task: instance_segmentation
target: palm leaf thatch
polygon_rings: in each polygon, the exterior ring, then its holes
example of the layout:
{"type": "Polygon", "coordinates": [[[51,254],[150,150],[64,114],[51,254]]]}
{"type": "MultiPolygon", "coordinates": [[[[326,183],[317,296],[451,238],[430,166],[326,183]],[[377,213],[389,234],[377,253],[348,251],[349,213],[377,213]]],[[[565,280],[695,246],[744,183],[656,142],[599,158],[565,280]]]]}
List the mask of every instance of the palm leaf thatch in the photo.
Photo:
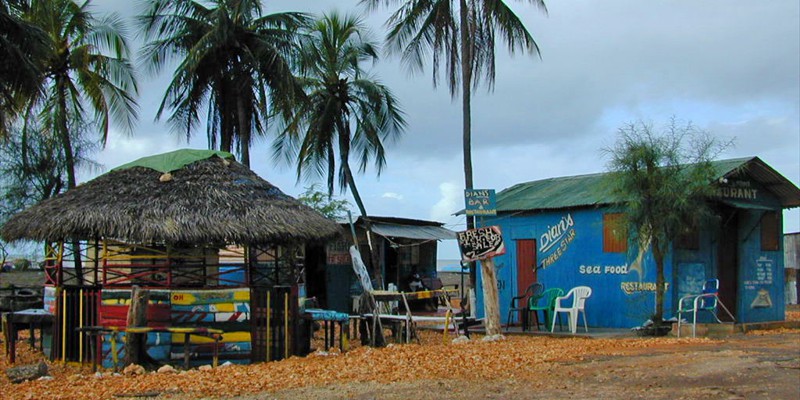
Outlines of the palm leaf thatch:
{"type": "MultiPolygon", "coordinates": [[[[209,156],[183,166],[166,174],[151,168],[140,166],[123,166],[15,215],[0,230],[0,235],[7,241],[25,239],[41,241],[78,240],[106,238],[136,243],[207,244],[207,243],[276,244],[324,240],[339,234],[341,229],[336,223],[323,217],[320,213],[290,197],[243,165],[233,160],[231,154],[220,152],[209,152],[209,156]]],[[[180,150],[166,155],[188,151],[180,150]]],[[[199,150],[187,150],[196,154],[199,150]]]]}

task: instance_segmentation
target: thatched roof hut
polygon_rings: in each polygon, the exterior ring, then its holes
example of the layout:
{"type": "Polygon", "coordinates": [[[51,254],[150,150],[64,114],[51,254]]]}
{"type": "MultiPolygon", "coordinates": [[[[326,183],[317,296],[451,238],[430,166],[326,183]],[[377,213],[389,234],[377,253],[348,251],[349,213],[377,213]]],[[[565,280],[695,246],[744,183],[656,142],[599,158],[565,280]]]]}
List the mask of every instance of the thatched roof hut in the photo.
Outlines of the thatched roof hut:
{"type": "Polygon", "coordinates": [[[226,152],[199,150],[179,150],[173,152],[144,158],[122,166],[51,199],[42,202],[12,217],[0,230],[0,235],[7,241],[26,239],[41,241],[79,240],[106,238],[142,243],[200,244],[205,243],[233,243],[246,244],[265,243],[280,244],[303,241],[318,241],[330,238],[340,233],[339,226],[309,207],[302,204],[233,159],[232,155],[226,152]]]}

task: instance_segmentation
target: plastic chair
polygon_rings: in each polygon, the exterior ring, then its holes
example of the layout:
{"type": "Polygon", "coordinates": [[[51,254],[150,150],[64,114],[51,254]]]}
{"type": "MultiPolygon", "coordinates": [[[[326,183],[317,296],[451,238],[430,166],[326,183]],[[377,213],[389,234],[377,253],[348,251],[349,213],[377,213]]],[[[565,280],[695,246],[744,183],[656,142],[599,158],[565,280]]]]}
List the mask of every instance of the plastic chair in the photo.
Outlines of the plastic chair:
{"type": "Polygon", "coordinates": [[[540,297],[544,289],[543,283],[533,283],[527,288],[523,294],[512,298],[507,318],[506,332],[508,331],[512,323],[512,319],[513,313],[517,313],[520,317],[523,332],[527,329],[528,315],[529,311],[523,299],[529,298],[540,297]]]}
{"type": "MultiPolygon", "coordinates": [[[[551,288],[544,291],[541,297],[534,299],[533,298],[529,300],[529,310],[533,312],[536,320],[536,327],[538,331],[540,321],[538,317],[538,312],[542,311],[544,316],[545,324],[545,329],[546,331],[546,326],[550,324],[550,320],[552,317],[556,298],[564,295],[564,291],[559,288],[551,288]]],[[[560,320],[559,325],[561,326],[560,320]]]]}
{"type": "Polygon", "coordinates": [[[677,314],[678,324],[678,338],[681,333],[682,313],[693,313],[692,328],[692,337],[696,337],[696,329],[697,315],[698,311],[705,311],[711,313],[718,323],[723,323],[718,316],[716,307],[721,306],[733,322],[735,319],[725,305],[720,301],[718,296],[719,286],[719,279],[707,279],[703,286],[703,293],[698,295],[695,294],[683,296],[679,301],[677,314]]]}
{"type": "Polygon", "coordinates": [[[563,297],[559,297],[555,298],[554,316],[553,322],[551,328],[551,332],[554,332],[555,320],[559,312],[564,312],[569,314],[569,324],[571,333],[575,334],[577,330],[577,324],[578,314],[582,311],[585,327],[585,331],[588,332],[588,326],[586,322],[585,309],[585,300],[590,297],[592,293],[592,288],[585,286],[579,286],[572,289],[563,297]],[[573,303],[569,305],[562,304],[562,300],[564,302],[571,297],[573,303]]]}

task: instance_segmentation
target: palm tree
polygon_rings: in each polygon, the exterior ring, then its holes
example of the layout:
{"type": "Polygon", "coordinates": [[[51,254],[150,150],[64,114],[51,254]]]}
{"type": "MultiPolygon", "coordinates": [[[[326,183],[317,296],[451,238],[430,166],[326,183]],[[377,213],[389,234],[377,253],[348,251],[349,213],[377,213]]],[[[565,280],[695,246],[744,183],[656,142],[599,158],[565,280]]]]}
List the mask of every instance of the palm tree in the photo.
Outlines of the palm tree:
{"type": "MultiPolygon", "coordinates": [[[[501,0],[360,0],[371,9],[384,5],[401,3],[400,8],[392,14],[387,22],[389,30],[386,40],[391,51],[402,52],[402,61],[416,71],[422,70],[424,59],[431,52],[433,56],[433,86],[438,84],[440,63],[445,64],[447,84],[452,97],[457,96],[460,86],[462,101],[462,126],[463,162],[466,189],[473,189],[473,176],[471,156],[471,90],[480,84],[481,79],[485,79],[491,90],[495,79],[495,45],[497,34],[505,41],[511,54],[518,50],[539,54],[539,49],[532,36],[517,15],[501,0]]],[[[535,5],[546,12],[544,0],[521,0],[535,5]]],[[[468,228],[474,228],[474,219],[467,218],[468,228]]]]}
{"type": "Polygon", "coordinates": [[[159,71],[174,57],[182,58],[173,75],[157,114],[158,119],[167,108],[172,111],[169,121],[175,129],[184,130],[188,139],[199,122],[199,111],[207,103],[207,133],[210,148],[218,148],[229,152],[236,148],[241,156],[242,163],[249,166],[250,160],[249,149],[254,136],[265,132],[269,110],[268,105],[276,106],[290,100],[296,88],[288,59],[296,42],[296,30],[309,20],[304,14],[292,12],[262,16],[261,0],[212,0],[205,2],[190,0],[149,0],[146,11],[138,18],[147,42],[144,50],[148,65],[153,72],[159,71]]]}
{"type": "Polygon", "coordinates": [[[363,217],[367,217],[367,211],[359,194],[350,165],[350,153],[354,151],[359,163],[359,171],[363,173],[372,159],[379,175],[386,164],[384,142],[397,139],[405,126],[403,115],[395,98],[388,88],[363,71],[361,64],[378,58],[375,44],[365,36],[365,28],[359,18],[332,13],[324,16],[311,26],[308,35],[302,38],[297,64],[300,80],[307,98],[296,104],[293,114],[284,121],[285,127],[274,144],[277,156],[283,155],[291,160],[296,155],[298,180],[304,173],[326,175],[328,195],[332,195],[336,172],[336,150],[338,150],[338,178],[340,189],[349,188],[363,217]]]}
{"type": "MultiPolygon", "coordinates": [[[[37,114],[44,133],[51,134],[61,143],[67,177],[67,190],[76,187],[76,153],[69,127],[84,126],[93,123],[100,129],[102,145],[106,144],[111,117],[124,129],[130,131],[137,116],[137,107],[134,97],[137,93],[136,79],[128,59],[128,48],[121,19],[113,14],[97,20],[89,10],[90,4],[88,0],[80,5],[71,0],[31,0],[29,8],[23,12],[22,19],[38,27],[47,34],[47,52],[42,60],[41,85],[43,89],[41,95],[31,98],[27,109],[30,114],[37,114]],[[91,121],[85,115],[89,111],[94,114],[91,121]]],[[[78,285],[83,282],[79,242],[72,242],[72,248],[78,285]]],[[[24,145],[29,130],[25,127],[23,131],[23,149],[28,147],[24,145]]]]}
{"type": "Polygon", "coordinates": [[[46,53],[46,44],[47,38],[44,32],[36,26],[29,23],[22,19],[21,14],[29,7],[25,0],[0,0],[0,138],[8,136],[10,126],[13,120],[20,112],[27,100],[37,95],[41,84],[41,63],[46,53]]]}
{"type": "Polygon", "coordinates": [[[31,99],[28,105],[29,113],[37,112],[44,129],[58,138],[63,149],[67,176],[67,189],[75,187],[75,154],[69,127],[88,124],[85,114],[90,111],[101,132],[101,143],[106,144],[111,118],[123,128],[130,131],[137,116],[137,106],[134,98],[137,94],[136,80],[128,58],[128,47],[122,22],[117,15],[111,15],[97,20],[89,10],[91,2],[87,1],[80,5],[71,0],[32,0],[22,16],[28,22],[39,27],[47,36],[47,51],[42,62],[41,80],[43,89],[41,95],[31,99]]]}

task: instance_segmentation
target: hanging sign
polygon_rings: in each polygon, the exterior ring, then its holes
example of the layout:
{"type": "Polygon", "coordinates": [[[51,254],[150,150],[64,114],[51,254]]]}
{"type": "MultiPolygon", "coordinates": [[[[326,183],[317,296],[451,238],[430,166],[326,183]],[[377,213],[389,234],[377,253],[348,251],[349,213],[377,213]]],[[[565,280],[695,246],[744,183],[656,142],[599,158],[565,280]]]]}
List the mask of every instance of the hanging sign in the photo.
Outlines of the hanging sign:
{"type": "Polygon", "coordinates": [[[505,249],[500,228],[499,226],[489,226],[465,231],[457,233],[457,239],[462,256],[462,261],[468,262],[505,254],[505,249]]]}
{"type": "Polygon", "coordinates": [[[496,204],[495,189],[469,189],[465,191],[465,210],[467,216],[492,216],[496,215],[496,204]]]}

